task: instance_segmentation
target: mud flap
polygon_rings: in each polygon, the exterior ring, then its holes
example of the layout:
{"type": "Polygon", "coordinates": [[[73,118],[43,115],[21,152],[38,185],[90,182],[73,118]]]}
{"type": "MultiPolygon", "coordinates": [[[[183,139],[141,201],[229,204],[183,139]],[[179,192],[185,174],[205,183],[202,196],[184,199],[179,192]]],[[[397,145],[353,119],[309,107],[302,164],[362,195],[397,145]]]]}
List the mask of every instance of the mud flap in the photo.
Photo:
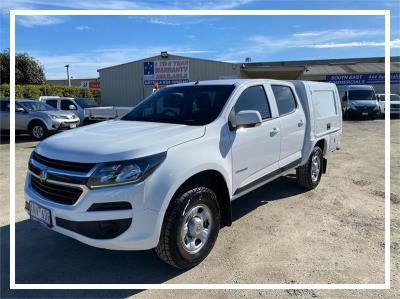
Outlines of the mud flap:
{"type": "Polygon", "coordinates": [[[327,159],[325,158],[323,158],[322,173],[325,174],[327,169],[327,159]]]}

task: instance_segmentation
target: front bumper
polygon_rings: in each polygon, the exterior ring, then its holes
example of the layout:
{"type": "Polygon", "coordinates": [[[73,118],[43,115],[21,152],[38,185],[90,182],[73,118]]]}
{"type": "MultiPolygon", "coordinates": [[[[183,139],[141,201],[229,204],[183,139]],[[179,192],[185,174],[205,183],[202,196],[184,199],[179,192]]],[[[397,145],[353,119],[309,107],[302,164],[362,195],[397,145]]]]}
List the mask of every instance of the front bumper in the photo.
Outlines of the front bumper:
{"type": "Polygon", "coordinates": [[[79,126],[80,122],[79,118],[74,118],[76,119],[52,119],[51,124],[49,130],[65,130],[74,128],[79,126]]]}
{"type": "Polygon", "coordinates": [[[350,117],[378,117],[380,114],[380,110],[378,109],[373,109],[375,110],[369,109],[350,108],[349,108],[347,112],[350,117]]]}
{"type": "Polygon", "coordinates": [[[156,226],[159,214],[157,211],[144,208],[145,182],[127,185],[90,190],[86,188],[76,203],[72,205],[66,205],[57,203],[49,200],[33,189],[31,185],[31,178],[32,174],[28,172],[25,185],[25,195],[26,207],[29,207],[29,202],[32,201],[50,210],[51,214],[52,225],[51,229],[65,235],[92,246],[102,248],[118,250],[143,250],[156,247],[158,243],[158,238],[156,226]],[[133,209],[113,210],[88,211],[93,204],[104,203],[112,203],[115,202],[129,202],[133,209]],[[103,230],[99,228],[99,223],[112,226],[117,221],[121,225],[126,225],[125,229],[121,233],[117,233],[113,230],[114,235],[107,235],[107,228],[104,229],[104,236],[101,234],[103,230]],[[98,234],[96,235],[85,233],[88,226],[92,228],[94,227],[98,234]]]}

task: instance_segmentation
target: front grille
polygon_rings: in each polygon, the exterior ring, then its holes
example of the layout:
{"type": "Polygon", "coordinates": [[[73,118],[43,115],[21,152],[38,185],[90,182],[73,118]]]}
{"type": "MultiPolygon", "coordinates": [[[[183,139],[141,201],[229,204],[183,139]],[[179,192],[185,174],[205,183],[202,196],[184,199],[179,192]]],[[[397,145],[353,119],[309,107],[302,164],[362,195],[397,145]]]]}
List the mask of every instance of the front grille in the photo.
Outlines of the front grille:
{"type": "Polygon", "coordinates": [[[33,189],[47,199],[47,200],[55,202],[60,204],[71,205],[75,204],[81,195],[83,191],[82,189],[63,185],[55,184],[47,182],[42,182],[37,178],[33,175],[31,175],[31,185],[33,189]]]}
{"type": "Polygon", "coordinates": [[[359,111],[364,112],[370,112],[374,111],[375,107],[367,107],[359,106],[358,109],[359,111]]]}
{"type": "Polygon", "coordinates": [[[33,159],[42,164],[48,167],[49,167],[62,170],[80,172],[88,172],[96,165],[93,163],[81,163],[64,161],[51,159],[40,155],[35,152],[33,154],[33,159]]]}

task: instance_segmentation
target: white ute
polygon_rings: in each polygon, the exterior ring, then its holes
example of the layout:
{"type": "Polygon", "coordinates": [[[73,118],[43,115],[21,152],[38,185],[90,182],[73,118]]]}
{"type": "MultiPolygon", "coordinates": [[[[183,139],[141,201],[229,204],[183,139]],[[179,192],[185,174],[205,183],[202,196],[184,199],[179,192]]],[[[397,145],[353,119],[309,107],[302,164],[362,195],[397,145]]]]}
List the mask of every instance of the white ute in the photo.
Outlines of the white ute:
{"type": "Polygon", "coordinates": [[[25,189],[26,209],[31,218],[58,232],[93,246],[118,250],[141,250],[155,248],[160,258],[169,264],[178,268],[187,269],[199,264],[210,252],[217,238],[220,225],[231,225],[231,201],[270,181],[296,169],[297,182],[306,189],[315,189],[326,169],[328,153],[339,149],[342,130],[342,111],[336,85],[329,83],[254,79],[205,81],[169,86],[148,97],[120,120],[111,120],[55,135],[40,143],[30,157],[25,189]]]}

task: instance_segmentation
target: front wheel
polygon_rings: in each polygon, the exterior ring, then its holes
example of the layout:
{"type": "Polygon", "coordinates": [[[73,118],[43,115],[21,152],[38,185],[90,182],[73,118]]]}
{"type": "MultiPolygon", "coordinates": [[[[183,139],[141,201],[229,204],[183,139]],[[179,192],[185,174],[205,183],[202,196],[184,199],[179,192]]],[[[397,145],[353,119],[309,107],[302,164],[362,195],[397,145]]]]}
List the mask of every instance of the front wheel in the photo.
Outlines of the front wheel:
{"type": "Polygon", "coordinates": [[[321,147],[316,146],[313,150],[307,163],[303,165],[296,168],[296,176],[298,184],[304,188],[311,190],[317,187],[321,179],[323,168],[323,156],[321,147]]]}
{"type": "Polygon", "coordinates": [[[207,187],[202,187],[196,186],[187,188],[173,199],[165,215],[160,237],[159,243],[155,250],[159,257],[168,264],[180,269],[189,269],[197,265],[206,258],[212,249],[219,233],[220,225],[220,211],[215,192],[207,187]]]}
{"type": "Polygon", "coordinates": [[[43,139],[46,137],[47,131],[46,127],[41,123],[39,122],[34,122],[30,127],[30,133],[33,138],[38,141],[43,139]]]}

